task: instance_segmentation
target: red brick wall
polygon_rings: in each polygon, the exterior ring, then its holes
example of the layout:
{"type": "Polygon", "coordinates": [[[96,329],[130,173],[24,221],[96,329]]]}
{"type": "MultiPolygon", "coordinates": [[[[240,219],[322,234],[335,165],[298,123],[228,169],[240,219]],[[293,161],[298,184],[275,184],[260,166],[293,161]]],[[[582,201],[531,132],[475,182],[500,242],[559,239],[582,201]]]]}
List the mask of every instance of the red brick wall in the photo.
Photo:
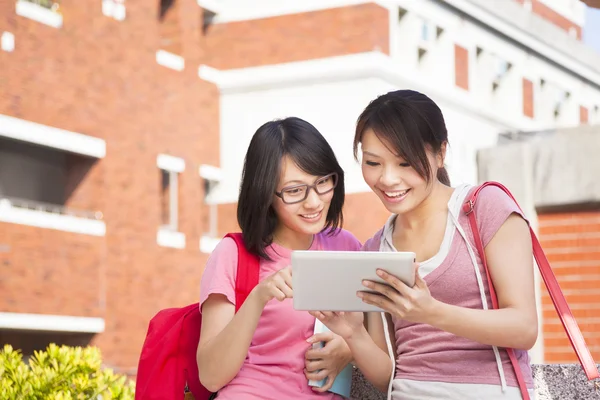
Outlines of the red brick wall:
{"type": "Polygon", "coordinates": [[[585,124],[587,124],[589,121],[589,115],[588,110],[586,107],[580,106],[580,123],[585,124]]]}
{"type": "Polygon", "coordinates": [[[98,317],[105,317],[105,312],[102,303],[106,263],[105,259],[107,251],[105,238],[31,227],[0,222],[0,267],[2,271],[0,281],[0,310],[4,312],[18,312],[98,317]]]}
{"type": "Polygon", "coordinates": [[[469,90],[469,55],[468,50],[460,46],[455,44],[454,48],[455,60],[455,85],[465,90],[469,90]]]}
{"type": "Polygon", "coordinates": [[[14,1],[0,1],[0,30],[15,34],[16,49],[13,53],[0,52],[0,113],[105,139],[108,154],[88,169],[77,160],[71,162],[68,206],[79,209],[103,211],[107,232],[105,237],[95,237],[10,224],[0,224],[0,244],[10,250],[1,253],[0,306],[1,311],[31,312],[104,317],[107,331],[95,337],[92,342],[101,346],[107,363],[130,371],[135,368],[149,318],[161,308],[196,301],[205,256],[199,252],[198,240],[209,227],[202,223],[206,209],[203,205],[203,186],[197,170],[200,164],[218,165],[218,91],[214,86],[198,78],[197,71],[204,43],[201,33],[201,9],[194,0],[178,0],[177,11],[182,33],[181,53],[188,63],[182,73],[157,65],[154,53],[162,47],[157,2],[127,2],[127,20],[120,22],[102,15],[100,5],[89,7],[81,2],[63,2],[64,26],[58,30],[14,14],[14,1]],[[180,228],[187,236],[186,250],[160,248],[156,242],[156,234],[160,221],[160,183],[156,159],[158,153],[168,153],[186,160],[186,169],[180,176],[180,228]]]}
{"type": "Polygon", "coordinates": [[[523,114],[528,117],[534,118],[534,89],[533,84],[530,80],[523,78],[523,114]]]}
{"type": "MultiPolygon", "coordinates": [[[[571,212],[543,215],[539,215],[540,240],[572,311],[595,358],[600,359],[600,217],[600,212],[571,212]]],[[[577,362],[577,358],[572,350],[549,297],[546,288],[542,284],[543,326],[545,361],[549,363],[566,363],[577,362]]]]}
{"type": "MultiPolygon", "coordinates": [[[[554,10],[538,0],[531,0],[532,12],[547,20],[562,29],[568,32],[571,28],[575,29],[576,33],[576,37],[581,40],[582,38],[582,27],[573,22],[554,10]]],[[[516,0],[521,4],[525,4],[525,0],[516,0]]]]}
{"type": "Polygon", "coordinates": [[[205,63],[212,67],[220,69],[229,69],[297,61],[373,51],[379,51],[389,54],[389,14],[387,9],[372,3],[359,5],[255,20],[217,24],[209,28],[206,38],[205,63]]]}

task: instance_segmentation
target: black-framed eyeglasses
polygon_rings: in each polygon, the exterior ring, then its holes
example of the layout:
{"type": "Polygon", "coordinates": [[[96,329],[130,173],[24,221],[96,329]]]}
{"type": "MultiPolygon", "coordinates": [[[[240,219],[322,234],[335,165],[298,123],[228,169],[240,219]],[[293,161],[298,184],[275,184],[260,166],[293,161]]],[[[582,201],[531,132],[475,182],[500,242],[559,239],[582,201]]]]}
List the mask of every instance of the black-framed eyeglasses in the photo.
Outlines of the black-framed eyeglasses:
{"type": "Polygon", "coordinates": [[[311,185],[305,184],[301,184],[285,187],[279,192],[274,193],[283,200],[283,202],[287,204],[294,204],[306,200],[311,189],[314,189],[317,194],[322,195],[329,193],[337,186],[338,178],[337,172],[319,178],[311,185]]]}

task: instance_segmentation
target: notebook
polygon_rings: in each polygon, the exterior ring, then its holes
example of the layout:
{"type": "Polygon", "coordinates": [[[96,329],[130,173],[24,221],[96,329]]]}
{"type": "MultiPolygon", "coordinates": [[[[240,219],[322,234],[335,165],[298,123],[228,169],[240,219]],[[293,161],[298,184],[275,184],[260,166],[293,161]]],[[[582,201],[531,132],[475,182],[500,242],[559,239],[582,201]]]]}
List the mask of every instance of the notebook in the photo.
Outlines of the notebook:
{"type": "MultiPolygon", "coordinates": [[[[352,379],[352,372],[353,368],[352,364],[348,364],[338,375],[335,380],[333,386],[329,390],[329,392],[335,393],[346,398],[350,398],[352,379]]],[[[317,319],[316,318],[315,323],[314,333],[321,333],[330,331],[322,322],[317,319]]],[[[327,378],[319,381],[309,380],[309,386],[318,387],[324,386],[327,378]]],[[[313,343],[313,348],[319,348],[324,346],[323,342],[313,343]]]]}

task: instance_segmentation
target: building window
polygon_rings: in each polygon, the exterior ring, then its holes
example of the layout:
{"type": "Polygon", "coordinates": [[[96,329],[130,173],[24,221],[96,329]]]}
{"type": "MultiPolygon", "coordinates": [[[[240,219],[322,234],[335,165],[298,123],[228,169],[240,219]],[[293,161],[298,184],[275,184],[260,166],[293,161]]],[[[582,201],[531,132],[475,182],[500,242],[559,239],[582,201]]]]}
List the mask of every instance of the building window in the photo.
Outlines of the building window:
{"type": "Polygon", "coordinates": [[[433,23],[425,19],[419,19],[419,27],[420,31],[418,35],[419,39],[418,48],[418,61],[421,62],[424,58],[432,49],[435,44],[443,32],[443,28],[437,26],[433,23]]]}
{"type": "Polygon", "coordinates": [[[185,170],[185,163],[183,159],[164,154],[160,154],[157,158],[157,165],[159,169],[160,185],[160,224],[157,237],[157,243],[162,246],[166,247],[181,248],[185,248],[185,235],[179,231],[179,174],[185,170]]]}
{"type": "Polygon", "coordinates": [[[204,182],[204,202],[208,208],[207,219],[205,234],[200,238],[200,250],[205,253],[210,253],[219,241],[218,236],[218,203],[215,195],[217,187],[222,180],[222,173],[219,168],[209,165],[201,165],[199,169],[199,174],[204,182]]]}
{"type": "Polygon", "coordinates": [[[512,64],[505,60],[497,56],[494,56],[494,74],[492,83],[492,87],[493,91],[497,90],[508,73],[512,67],[512,64]]]}
{"type": "Polygon", "coordinates": [[[27,1],[27,2],[35,4],[52,11],[54,12],[58,12],[60,8],[60,5],[58,1],[52,0],[21,0],[23,1],[27,1]]]}
{"type": "Polygon", "coordinates": [[[185,67],[185,61],[182,55],[182,38],[178,4],[175,0],[161,0],[158,13],[159,27],[160,48],[156,54],[156,60],[159,65],[178,71],[182,71],[185,67]]]}
{"type": "Polygon", "coordinates": [[[34,20],[40,23],[56,28],[61,28],[63,21],[60,5],[60,1],[56,0],[17,0],[15,9],[17,15],[34,20]]]}
{"type": "Polygon", "coordinates": [[[125,0],[102,0],[102,11],[104,15],[115,19],[116,20],[120,21],[124,20],[126,15],[125,0]]]}
{"type": "Polygon", "coordinates": [[[570,97],[570,92],[557,87],[554,87],[554,101],[552,106],[554,115],[555,118],[559,118],[567,102],[570,97]]]}

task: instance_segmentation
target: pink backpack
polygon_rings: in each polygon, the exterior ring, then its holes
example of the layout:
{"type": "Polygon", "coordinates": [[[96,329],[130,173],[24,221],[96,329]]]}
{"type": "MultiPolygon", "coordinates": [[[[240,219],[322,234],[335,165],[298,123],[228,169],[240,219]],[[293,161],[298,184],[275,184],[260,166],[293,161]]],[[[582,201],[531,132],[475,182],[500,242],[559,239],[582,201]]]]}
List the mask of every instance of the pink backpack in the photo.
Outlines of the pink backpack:
{"type": "MultiPolygon", "coordinates": [[[[200,336],[201,318],[199,303],[195,303],[181,308],[173,308],[161,310],[151,319],[141,353],[139,361],[136,382],[136,400],[163,400],[167,399],[210,400],[214,394],[200,384],[196,356],[197,348],[200,336]]],[[[236,286],[235,290],[236,298],[236,312],[259,281],[259,258],[248,252],[240,233],[230,233],[225,236],[234,239],[238,248],[238,260],[236,286]]]]}

